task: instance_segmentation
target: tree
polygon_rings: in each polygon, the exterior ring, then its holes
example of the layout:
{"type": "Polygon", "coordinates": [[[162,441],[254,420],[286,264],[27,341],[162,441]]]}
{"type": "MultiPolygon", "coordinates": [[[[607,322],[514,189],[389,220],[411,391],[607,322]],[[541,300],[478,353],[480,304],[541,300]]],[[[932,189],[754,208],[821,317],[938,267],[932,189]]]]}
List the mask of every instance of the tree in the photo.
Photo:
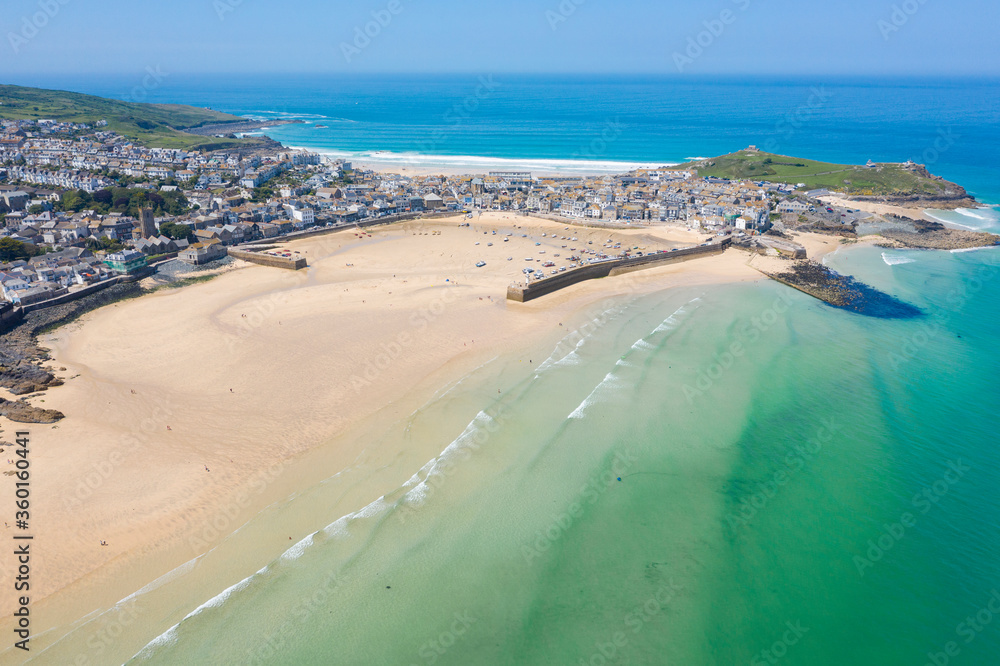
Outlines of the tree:
{"type": "Polygon", "coordinates": [[[111,238],[105,236],[98,239],[87,239],[86,244],[88,248],[95,251],[116,252],[123,250],[126,247],[118,241],[110,239],[111,238]]]}
{"type": "Polygon", "coordinates": [[[73,191],[71,190],[64,193],[61,200],[57,205],[58,210],[78,212],[90,207],[93,203],[93,199],[89,193],[83,190],[79,190],[73,191]]]}
{"type": "Polygon", "coordinates": [[[8,237],[5,237],[0,240],[0,261],[8,262],[21,259],[26,260],[41,253],[38,248],[32,245],[18,241],[8,237]]]}
{"type": "Polygon", "coordinates": [[[32,215],[39,215],[45,211],[45,207],[40,204],[36,204],[29,207],[28,213],[32,215]]]}
{"type": "Polygon", "coordinates": [[[159,229],[161,234],[175,240],[181,240],[189,238],[192,234],[192,230],[188,225],[165,222],[160,225],[159,229]]]}

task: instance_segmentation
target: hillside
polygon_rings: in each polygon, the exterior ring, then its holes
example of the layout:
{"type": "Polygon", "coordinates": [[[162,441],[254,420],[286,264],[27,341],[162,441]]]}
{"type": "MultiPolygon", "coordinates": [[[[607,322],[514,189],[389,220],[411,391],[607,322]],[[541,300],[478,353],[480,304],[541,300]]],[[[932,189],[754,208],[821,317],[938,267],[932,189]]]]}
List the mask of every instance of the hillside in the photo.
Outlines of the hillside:
{"type": "Polygon", "coordinates": [[[675,169],[696,170],[699,176],[774,182],[796,185],[803,184],[803,189],[827,189],[859,197],[871,197],[918,200],[963,200],[969,198],[964,188],[932,175],[924,167],[898,164],[879,164],[872,167],[835,164],[754,151],[741,151],[727,155],[681,165],[675,169]]]}
{"type": "Polygon", "coordinates": [[[182,130],[210,124],[215,125],[245,121],[239,117],[206,109],[188,106],[129,103],[83,94],[7,85],[0,85],[0,119],[17,120],[49,119],[66,122],[91,123],[103,119],[108,121],[108,130],[116,132],[146,146],[195,150],[218,150],[238,146],[247,147],[266,142],[259,139],[233,140],[199,136],[182,130]]]}

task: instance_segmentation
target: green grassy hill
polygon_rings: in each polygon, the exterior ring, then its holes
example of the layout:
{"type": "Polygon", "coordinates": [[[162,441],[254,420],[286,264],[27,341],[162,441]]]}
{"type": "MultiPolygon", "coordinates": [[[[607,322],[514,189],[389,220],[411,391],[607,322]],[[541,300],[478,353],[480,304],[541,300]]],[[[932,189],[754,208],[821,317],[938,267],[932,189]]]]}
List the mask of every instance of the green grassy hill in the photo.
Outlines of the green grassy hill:
{"type": "Polygon", "coordinates": [[[217,150],[240,146],[249,146],[261,141],[257,139],[232,140],[200,136],[183,132],[183,129],[205,125],[241,121],[239,117],[206,109],[180,105],[161,105],[130,103],[83,94],[6,85],[0,85],[0,119],[19,120],[49,119],[66,122],[89,123],[104,119],[108,121],[108,128],[145,146],[197,150],[217,150]]]}
{"type": "Polygon", "coordinates": [[[684,170],[696,170],[699,176],[774,182],[796,185],[804,183],[804,189],[828,189],[859,196],[930,197],[949,197],[960,198],[967,195],[961,187],[935,177],[922,168],[908,168],[895,164],[880,164],[873,168],[827,163],[760,152],[742,151],[707,160],[684,164],[674,168],[684,170]]]}

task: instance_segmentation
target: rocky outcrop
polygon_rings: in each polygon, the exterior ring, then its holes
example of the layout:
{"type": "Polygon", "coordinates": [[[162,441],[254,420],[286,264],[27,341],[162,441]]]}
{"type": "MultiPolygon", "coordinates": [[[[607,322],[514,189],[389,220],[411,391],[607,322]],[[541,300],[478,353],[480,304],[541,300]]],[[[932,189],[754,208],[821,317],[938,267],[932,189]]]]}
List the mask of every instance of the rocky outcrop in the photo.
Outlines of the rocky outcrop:
{"type": "Polygon", "coordinates": [[[951,184],[955,189],[954,194],[944,194],[936,196],[928,195],[884,196],[846,196],[847,200],[851,201],[875,203],[910,208],[921,209],[928,208],[948,210],[954,210],[960,208],[975,208],[981,205],[960,186],[951,184]]]}
{"type": "Polygon", "coordinates": [[[887,223],[892,226],[877,233],[902,247],[917,249],[932,249],[949,250],[988,247],[1000,244],[1000,236],[988,233],[951,229],[938,222],[911,219],[905,217],[887,216],[887,223]]]}
{"type": "Polygon", "coordinates": [[[833,306],[867,316],[896,319],[903,319],[921,316],[922,312],[917,308],[856,280],[852,277],[839,274],[824,266],[812,261],[796,261],[788,270],[772,271],[759,270],[773,279],[812,296],[833,306]]]}
{"type": "Polygon", "coordinates": [[[17,401],[9,401],[0,397],[0,415],[18,423],[37,424],[53,424],[65,418],[64,414],[55,410],[43,409],[35,407],[25,402],[17,401]]]}
{"type": "MultiPolygon", "coordinates": [[[[49,388],[62,385],[63,381],[43,367],[43,363],[48,360],[48,350],[38,345],[37,334],[67,323],[87,312],[113,303],[122,299],[140,296],[142,291],[138,283],[122,283],[72,302],[27,314],[17,326],[0,336],[0,386],[19,396],[43,391],[49,388]]],[[[5,401],[6,405],[0,405],[0,413],[14,420],[27,423],[51,423],[63,418],[62,414],[53,410],[40,410],[26,403],[5,401]]]]}

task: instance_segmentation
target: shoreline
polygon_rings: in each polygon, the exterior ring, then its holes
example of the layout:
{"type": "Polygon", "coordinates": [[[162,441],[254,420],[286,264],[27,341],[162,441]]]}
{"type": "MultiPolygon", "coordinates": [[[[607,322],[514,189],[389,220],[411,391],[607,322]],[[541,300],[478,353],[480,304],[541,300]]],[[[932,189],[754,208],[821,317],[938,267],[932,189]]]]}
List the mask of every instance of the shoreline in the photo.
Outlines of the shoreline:
{"type": "MultiPolygon", "coordinates": [[[[362,233],[350,230],[291,243],[310,257],[310,271],[296,274],[255,266],[234,270],[210,282],[158,293],[96,310],[44,339],[70,380],[41,397],[68,414],[57,429],[36,430],[36,460],[47,474],[38,477],[39,569],[54,572],[38,591],[36,610],[54,639],[87,613],[108,608],[193,558],[220,547],[252,516],[332,474],[348,473],[368,451],[354,434],[381,413],[396,417],[498,355],[522,353],[561,333],[595,303],[685,285],[763,280],[737,253],[575,286],[534,305],[508,305],[503,297],[510,275],[523,264],[501,261],[484,273],[473,266],[483,229],[521,226],[531,239],[516,239],[526,252],[540,232],[565,232],[565,224],[489,213],[464,230],[461,216],[446,220],[415,220],[362,233]],[[189,538],[219,520],[216,539],[204,539],[200,553],[189,538]],[[271,479],[259,475],[278,464],[291,472],[271,479]],[[65,487],[78,506],[58,501],[65,487]],[[176,367],[161,358],[190,358],[176,367]],[[338,355],[330,346],[358,352],[338,355]],[[219,510],[236,505],[232,518],[219,510]],[[335,321],[358,322],[337,329],[335,321]]],[[[345,516],[395,488],[440,451],[429,448],[402,465],[397,462],[403,451],[389,447],[380,465],[391,478],[360,477],[342,501],[345,516]]],[[[579,238],[628,238],[630,242],[696,242],[703,236],[680,229],[611,230],[570,227],[579,238]]],[[[286,543],[275,540],[256,549],[263,561],[286,543]]],[[[815,239],[817,246],[835,250],[836,239],[815,239]]]]}
{"type": "Polygon", "coordinates": [[[613,175],[641,168],[677,167],[678,162],[631,161],[548,158],[508,158],[467,155],[436,155],[382,151],[360,155],[350,152],[297,145],[289,145],[288,150],[306,150],[331,159],[344,159],[359,167],[381,173],[408,176],[422,176],[435,175],[458,176],[484,175],[491,171],[528,171],[540,177],[564,177],[613,175]]]}

